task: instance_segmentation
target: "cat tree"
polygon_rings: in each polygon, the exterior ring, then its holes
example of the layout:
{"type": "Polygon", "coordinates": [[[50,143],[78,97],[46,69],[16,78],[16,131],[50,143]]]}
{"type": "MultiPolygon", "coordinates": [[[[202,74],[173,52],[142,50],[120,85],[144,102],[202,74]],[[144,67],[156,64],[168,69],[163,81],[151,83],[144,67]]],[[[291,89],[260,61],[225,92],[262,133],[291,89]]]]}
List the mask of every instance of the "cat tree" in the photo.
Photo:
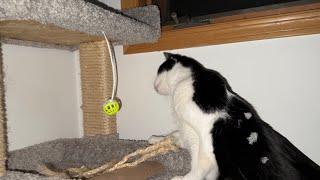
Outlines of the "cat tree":
{"type": "MultiPolygon", "coordinates": [[[[84,132],[84,136],[105,135],[117,133],[115,118],[110,118],[104,115],[101,107],[110,94],[112,89],[112,75],[109,55],[101,31],[105,31],[108,37],[114,42],[118,44],[136,44],[157,41],[160,35],[160,19],[158,7],[152,6],[132,9],[124,12],[120,12],[109,7],[96,5],[83,0],[9,0],[0,0],[0,32],[1,42],[42,47],[60,48],[73,50],[78,48],[80,52],[80,61],[83,105],[82,103],[84,132]]],[[[0,176],[4,175],[6,171],[6,153],[7,149],[6,136],[5,95],[3,79],[2,56],[0,43],[0,120],[1,124],[0,129],[0,176]]]]}

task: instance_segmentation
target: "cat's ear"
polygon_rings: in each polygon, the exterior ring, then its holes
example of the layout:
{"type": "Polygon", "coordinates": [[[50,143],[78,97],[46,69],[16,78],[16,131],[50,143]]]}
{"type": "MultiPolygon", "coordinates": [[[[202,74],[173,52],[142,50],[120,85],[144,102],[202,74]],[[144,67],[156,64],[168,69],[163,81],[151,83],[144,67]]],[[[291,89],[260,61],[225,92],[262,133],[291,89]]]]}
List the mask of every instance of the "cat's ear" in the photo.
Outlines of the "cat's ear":
{"type": "Polygon", "coordinates": [[[168,58],[173,54],[166,52],[163,53],[166,59],[170,59],[168,58]]]}

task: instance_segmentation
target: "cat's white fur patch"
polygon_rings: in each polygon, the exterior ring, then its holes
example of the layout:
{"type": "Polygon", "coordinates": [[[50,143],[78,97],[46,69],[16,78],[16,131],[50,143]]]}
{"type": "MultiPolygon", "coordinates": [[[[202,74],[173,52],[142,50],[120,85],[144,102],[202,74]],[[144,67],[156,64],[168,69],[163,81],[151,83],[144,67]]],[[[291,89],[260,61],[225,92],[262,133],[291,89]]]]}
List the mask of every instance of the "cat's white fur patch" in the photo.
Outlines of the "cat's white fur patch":
{"type": "Polygon", "coordinates": [[[252,117],[252,113],[251,112],[248,112],[244,113],[244,115],[246,119],[250,119],[252,117]]]}
{"type": "Polygon", "coordinates": [[[177,130],[175,131],[174,131],[167,135],[160,135],[162,136],[156,135],[152,135],[152,136],[148,138],[148,143],[151,144],[155,144],[163,140],[167,137],[171,137],[176,145],[182,148],[186,148],[184,146],[184,142],[182,142],[180,137],[181,133],[177,130]]]}
{"type": "Polygon", "coordinates": [[[170,92],[169,84],[167,82],[167,76],[168,72],[167,71],[163,71],[165,72],[160,73],[157,77],[154,82],[154,87],[157,92],[162,95],[168,95],[170,92]]]}
{"type": "Polygon", "coordinates": [[[247,138],[249,144],[252,145],[256,142],[257,142],[258,137],[258,133],[256,132],[251,132],[250,136],[248,137],[247,138]]]}
{"type": "MultiPolygon", "coordinates": [[[[182,177],[173,177],[174,180],[182,179],[185,180],[194,180],[205,179],[207,175],[211,179],[215,179],[219,176],[219,171],[213,148],[213,143],[211,131],[216,120],[228,117],[228,114],[224,111],[217,111],[213,113],[206,113],[200,109],[198,105],[192,100],[194,93],[192,74],[190,69],[184,67],[178,62],[171,70],[160,73],[157,77],[154,84],[155,88],[160,94],[171,96],[171,103],[174,114],[177,120],[179,135],[176,136],[180,139],[181,146],[187,148],[191,155],[191,171],[186,175],[182,177]]],[[[158,137],[153,139],[150,141],[159,141],[158,137]]]]}
{"type": "Polygon", "coordinates": [[[190,69],[186,68],[185,68],[179,63],[177,63],[172,69],[168,71],[164,71],[157,75],[157,76],[154,82],[154,87],[157,92],[162,95],[168,95],[172,93],[177,83],[181,81],[183,79],[191,76],[191,72],[190,69]]]}
{"type": "Polygon", "coordinates": [[[191,77],[188,78],[184,79],[179,83],[178,83],[173,93],[172,98],[172,103],[176,116],[180,120],[182,137],[187,144],[192,158],[191,171],[183,178],[192,180],[195,179],[204,179],[208,173],[214,179],[218,176],[219,172],[215,156],[213,152],[213,143],[211,131],[213,127],[215,121],[221,118],[225,118],[229,115],[223,111],[217,111],[213,113],[206,113],[202,111],[196,103],[192,100],[194,92],[193,85],[193,81],[191,77]]]}
{"type": "Polygon", "coordinates": [[[262,163],[265,164],[269,161],[269,158],[267,157],[262,157],[261,160],[262,163]]]}

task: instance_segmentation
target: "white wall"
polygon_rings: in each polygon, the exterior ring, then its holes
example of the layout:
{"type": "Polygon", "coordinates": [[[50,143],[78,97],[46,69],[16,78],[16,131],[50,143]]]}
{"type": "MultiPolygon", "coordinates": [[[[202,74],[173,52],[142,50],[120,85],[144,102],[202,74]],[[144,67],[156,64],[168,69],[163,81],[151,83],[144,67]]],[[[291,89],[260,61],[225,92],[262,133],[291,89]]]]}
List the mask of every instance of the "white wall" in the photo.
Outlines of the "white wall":
{"type": "Polygon", "coordinates": [[[116,9],[120,9],[121,7],[121,0],[98,0],[106,4],[111,7],[112,7],[116,9]]]}
{"type": "Polygon", "coordinates": [[[10,45],[4,45],[3,48],[4,59],[5,77],[7,112],[8,122],[8,127],[9,149],[12,150],[42,142],[58,138],[75,137],[80,137],[81,133],[79,122],[79,113],[80,109],[79,94],[79,88],[77,88],[76,66],[78,62],[75,58],[74,53],[68,51],[49,49],[43,49],[10,45]]]}
{"type": "MultiPolygon", "coordinates": [[[[177,50],[172,51],[196,58],[207,67],[218,70],[228,79],[234,90],[247,99],[255,106],[263,119],[284,135],[303,151],[319,164],[320,162],[320,129],[320,70],[320,35],[305,36],[237,43],[177,50]]],[[[117,47],[116,52],[119,65],[119,96],[123,102],[123,108],[119,114],[118,121],[118,127],[121,138],[138,139],[147,139],[150,135],[167,133],[173,129],[174,125],[170,112],[170,108],[166,98],[156,94],[153,88],[153,81],[158,67],[164,60],[162,53],[157,52],[129,55],[123,55],[121,47],[117,47]]]]}

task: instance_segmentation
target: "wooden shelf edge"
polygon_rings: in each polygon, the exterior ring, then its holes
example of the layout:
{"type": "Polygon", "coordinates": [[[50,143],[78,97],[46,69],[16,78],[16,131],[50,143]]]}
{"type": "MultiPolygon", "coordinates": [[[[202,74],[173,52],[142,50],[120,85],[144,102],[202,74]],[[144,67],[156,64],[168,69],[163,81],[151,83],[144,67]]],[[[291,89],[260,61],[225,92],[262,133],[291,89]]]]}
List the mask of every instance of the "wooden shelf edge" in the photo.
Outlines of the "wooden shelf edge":
{"type": "Polygon", "coordinates": [[[176,49],[213,45],[248,41],[257,40],[276,38],[295,36],[303,35],[316,34],[320,33],[320,8],[317,4],[317,8],[307,9],[303,9],[299,11],[257,17],[251,18],[246,18],[223,22],[219,22],[207,25],[200,26],[182,29],[162,29],[161,37],[157,43],[123,46],[124,54],[128,54],[176,49]]]}

